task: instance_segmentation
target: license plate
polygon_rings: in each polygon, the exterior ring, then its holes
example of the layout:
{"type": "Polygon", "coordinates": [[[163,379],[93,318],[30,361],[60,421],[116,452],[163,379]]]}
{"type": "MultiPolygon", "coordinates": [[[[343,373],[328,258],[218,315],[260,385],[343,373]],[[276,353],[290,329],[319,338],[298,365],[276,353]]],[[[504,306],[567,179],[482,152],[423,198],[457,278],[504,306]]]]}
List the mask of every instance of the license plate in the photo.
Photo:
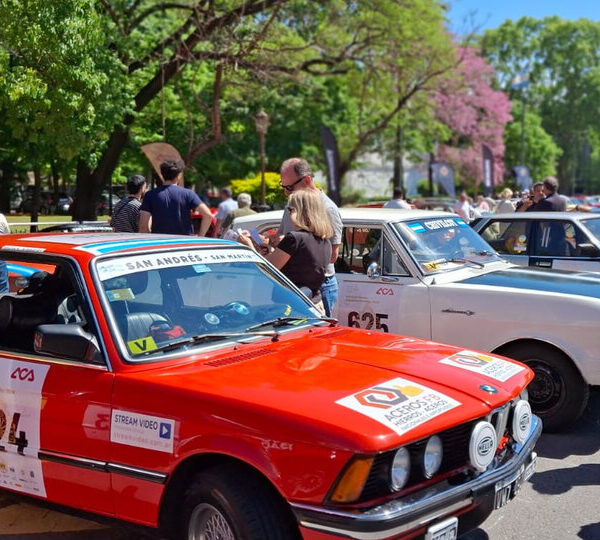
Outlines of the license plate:
{"type": "Polygon", "coordinates": [[[424,540],[456,540],[458,535],[457,533],[458,529],[458,518],[452,517],[429,527],[424,540]]]}
{"type": "Polygon", "coordinates": [[[530,462],[527,467],[523,465],[517,478],[511,481],[505,481],[497,482],[495,486],[495,492],[494,509],[498,509],[504,506],[513,498],[517,495],[523,483],[531,477],[535,471],[536,461],[537,455],[533,453],[530,462]]]}

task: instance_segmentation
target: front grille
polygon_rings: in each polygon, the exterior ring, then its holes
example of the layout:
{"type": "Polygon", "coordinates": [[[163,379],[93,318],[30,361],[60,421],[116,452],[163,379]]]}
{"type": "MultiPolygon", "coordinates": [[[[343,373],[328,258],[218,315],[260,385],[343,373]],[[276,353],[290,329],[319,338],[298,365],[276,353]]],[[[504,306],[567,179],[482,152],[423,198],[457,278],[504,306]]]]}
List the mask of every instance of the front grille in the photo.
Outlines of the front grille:
{"type": "MultiPolygon", "coordinates": [[[[504,436],[508,435],[507,428],[514,404],[511,402],[493,411],[485,417],[470,421],[436,434],[442,439],[443,451],[442,465],[435,478],[427,479],[422,470],[422,457],[427,443],[428,437],[406,445],[411,457],[411,469],[408,481],[402,491],[397,493],[400,497],[403,493],[419,489],[425,485],[435,484],[443,479],[453,482],[460,482],[466,471],[473,470],[469,464],[469,443],[472,431],[476,423],[482,420],[490,421],[496,429],[499,443],[504,436]]],[[[376,455],[368,478],[361,493],[359,503],[381,498],[388,497],[394,493],[390,488],[390,474],[391,466],[396,450],[376,455]]],[[[498,456],[501,460],[506,459],[511,451],[508,444],[498,448],[498,456]]]]}

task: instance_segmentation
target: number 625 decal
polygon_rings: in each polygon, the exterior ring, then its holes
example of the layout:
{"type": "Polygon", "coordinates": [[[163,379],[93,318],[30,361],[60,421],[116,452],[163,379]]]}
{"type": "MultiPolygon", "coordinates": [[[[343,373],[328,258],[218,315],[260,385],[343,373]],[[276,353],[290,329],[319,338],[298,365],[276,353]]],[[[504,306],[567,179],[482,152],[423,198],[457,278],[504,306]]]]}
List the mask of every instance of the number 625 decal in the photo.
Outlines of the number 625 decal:
{"type": "Polygon", "coordinates": [[[361,314],[355,311],[351,311],[348,315],[348,326],[353,327],[367,329],[373,329],[373,327],[377,330],[381,330],[384,332],[389,332],[388,325],[381,320],[388,320],[388,314],[365,312],[361,314]]]}

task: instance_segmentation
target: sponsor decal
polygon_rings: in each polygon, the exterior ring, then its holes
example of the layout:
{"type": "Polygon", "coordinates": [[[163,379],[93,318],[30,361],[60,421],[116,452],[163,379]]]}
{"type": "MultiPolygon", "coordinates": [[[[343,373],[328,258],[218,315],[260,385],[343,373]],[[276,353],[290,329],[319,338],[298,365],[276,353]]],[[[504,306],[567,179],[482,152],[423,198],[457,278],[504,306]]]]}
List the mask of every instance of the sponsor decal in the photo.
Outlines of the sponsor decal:
{"type": "MultiPolygon", "coordinates": [[[[37,253],[44,252],[46,248],[31,247],[23,246],[9,245],[5,245],[0,248],[0,249],[5,250],[11,251],[26,252],[32,252],[37,253]]],[[[22,238],[25,240],[30,240],[27,238],[22,238]]]]}
{"type": "Polygon", "coordinates": [[[37,458],[40,447],[40,420],[42,404],[42,389],[50,366],[1,358],[0,366],[0,487],[45,498],[46,493],[42,471],[41,461],[37,458]]]}
{"type": "Polygon", "coordinates": [[[101,281],[138,272],[172,267],[195,266],[199,263],[206,264],[237,262],[260,262],[261,258],[255,252],[248,250],[222,249],[218,250],[174,251],[122,257],[105,261],[99,261],[96,268],[101,281]]]}
{"type": "Polygon", "coordinates": [[[471,371],[485,375],[500,382],[504,382],[525,369],[524,367],[508,361],[481,353],[468,350],[464,350],[451,356],[445,358],[439,361],[440,363],[471,371]]]}
{"type": "Polygon", "coordinates": [[[112,442],[154,450],[173,454],[174,442],[175,421],[171,419],[114,409],[111,416],[110,440],[112,442]]]}
{"type": "Polygon", "coordinates": [[[452,228],[457,226],[457,221],[448,217],[447,219],[439,219],[427,221],[423,222],[423,225],[429,230],[437,230],[447,228],[452,228]]]}
{"type": "Polygon", "coordinates": [[[394,289],[381,287],[377,289],[376,293],[377,295],[392,296],[394,295],[394,291],[392,290],[394,289]]]}
{"type": "Polygon", "coordinates": [[[415,382],[401,378],[396,378],[366,389],[336,401],[336,403],[362,414],[384,425],[393,431],[401,435],[439,415],[460,405],[459,402],[441,393],[415,382]]]}

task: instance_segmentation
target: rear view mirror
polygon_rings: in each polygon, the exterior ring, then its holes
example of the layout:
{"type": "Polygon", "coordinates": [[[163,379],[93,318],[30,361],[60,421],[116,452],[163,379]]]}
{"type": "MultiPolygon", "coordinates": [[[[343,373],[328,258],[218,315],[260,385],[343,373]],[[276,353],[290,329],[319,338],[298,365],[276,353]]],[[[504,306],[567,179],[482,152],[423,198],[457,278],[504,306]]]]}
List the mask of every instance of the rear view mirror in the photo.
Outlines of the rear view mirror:
{"type": "Polygon", "coordinates": [[[95,337],[91,334],[87,332],[78,324],[45,324],[37,326],[34,341],[34,350],[38,353],[56,357],[88,363],[103,363],[102,357],[95,337]]]}
{"type": "Polygon", "coordinates": [[[578,255],[582,256],[591,257],[596,257],[600,255],[600,251],[598,249],[594,244],[590,243],[580,243],[577,249],[578,255]]]}

